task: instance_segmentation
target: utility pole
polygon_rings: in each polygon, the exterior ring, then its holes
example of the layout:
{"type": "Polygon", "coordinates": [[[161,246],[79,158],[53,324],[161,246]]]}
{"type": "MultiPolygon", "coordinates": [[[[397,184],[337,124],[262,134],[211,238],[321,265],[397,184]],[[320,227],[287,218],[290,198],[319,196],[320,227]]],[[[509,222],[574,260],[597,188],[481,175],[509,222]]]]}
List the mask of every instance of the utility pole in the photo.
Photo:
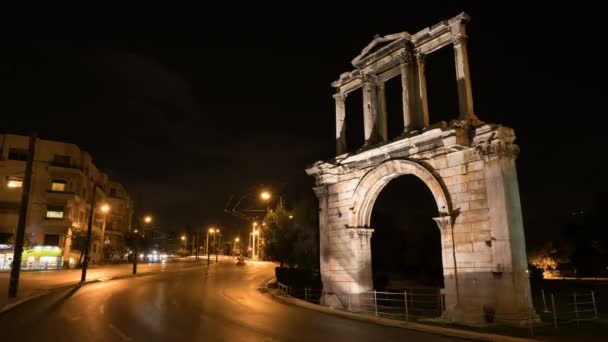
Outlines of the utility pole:
{"type": "Polygon", "coordinates": [[[10,298],[15,298],[17,295],[19,280],[23,248],[25,237],[25,232],[29,203],[29,196],[30,192],[36,141],[37,137],[36,133],[32,133],[30,137],[29,144],[28,154],[24,179],[23,183],[21,203],[16,234],[13,259],[9,283],[8,296],[10,298]]]}
{"type": "Polygon", "coordinates": [[[209,241],[209,231],[207,231],[207,237],[206,241],[207,240],[206,244],[207,254],[207,262],[209,266],[210,263],[210,258],[209,241]]]}
{"type": "Polygon", "coordinates": [[[92,226],[93,218],[95,213],[96,199],[96,195],[97,185],[94,181],[92,198],[90,214],[88,218],[88,224],[86,242],[84,254],[84,262],[82,270],[81,278],[81,282],[86,282],[86,275],[89,262],[89,253],[91,241],[92,233],[92,226]]]}

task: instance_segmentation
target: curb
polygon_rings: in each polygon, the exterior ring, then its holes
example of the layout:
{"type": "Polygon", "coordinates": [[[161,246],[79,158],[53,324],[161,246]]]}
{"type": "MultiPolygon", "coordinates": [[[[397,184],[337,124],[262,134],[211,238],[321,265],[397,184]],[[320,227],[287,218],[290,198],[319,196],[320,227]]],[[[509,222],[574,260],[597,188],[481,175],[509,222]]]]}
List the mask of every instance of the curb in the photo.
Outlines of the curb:
{"type": "Polygon", "coordinates": [[[476,332],[452,328],[432,326],[418,323],[404,322],[384,318],[364,316],[346,311],[323,306],[311,303],[292,297],[288,297],[281,294],[276,290],[268,289],[268,293],[275,299],[284,303],[293,305],[307,309],[329,314],[366,322],[378,324],[432,334],[453,337],[482,341],[526,342],[538,342],[538,340],[487,333],[476,332]]]}

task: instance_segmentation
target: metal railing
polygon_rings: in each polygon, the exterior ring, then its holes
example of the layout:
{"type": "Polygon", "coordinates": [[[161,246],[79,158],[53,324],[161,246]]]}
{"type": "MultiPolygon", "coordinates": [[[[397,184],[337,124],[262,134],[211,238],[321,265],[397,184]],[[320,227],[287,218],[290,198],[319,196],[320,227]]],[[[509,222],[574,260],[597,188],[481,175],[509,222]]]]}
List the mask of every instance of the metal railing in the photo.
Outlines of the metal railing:
{"type": "MultiPolygon", "coordinates": [[[[365,315],[407,321],[413,321],[423,318],[440,318],[445,310],[445,298],[439,289],[408,288],[402,291],[368,291],[355,294],[345,293],[330,293],[337,297],[344,310],[365,315]]],[[[597,297],[594,291],[584,292],[575,292],[571,294],[560,294],[559,302],[553,293],[548,295],[541,289],[533,302],[538,305],[525,313],[494,312],[493,308],[484,308],[486,319],[489,323],[496,322],[512,322],[518,325],[526,321],[531,334],[534,335],[534,328],[549,327],[557,328],[561,325],[576,323],[578,327],[580,322],[598,319],[597,297]]],[[[278,288],[284,295],[293,297],[317,304],[323,304],[323,297],[329,294],[321,289],[308,287],[298,288],[278,283],[278,288]]]]}

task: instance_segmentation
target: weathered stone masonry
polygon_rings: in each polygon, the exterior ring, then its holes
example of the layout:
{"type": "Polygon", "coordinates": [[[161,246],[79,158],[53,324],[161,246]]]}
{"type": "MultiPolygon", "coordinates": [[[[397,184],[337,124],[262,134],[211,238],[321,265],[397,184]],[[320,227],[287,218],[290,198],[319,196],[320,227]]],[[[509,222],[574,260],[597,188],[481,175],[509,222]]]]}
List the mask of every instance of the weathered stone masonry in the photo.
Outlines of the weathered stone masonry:
{"type": "Polygon", "coordinates": [[[513,130],[505,126],[483,123],[474,115],[464,28],[468,17],[465,13],[412,35],[404,32],[374,39],[353,62],[356,71],[344,74],[333,84],[338,90],[336,96],[336,133],[338,156],[333,160],[316,162],[306,173],[316,177],[316,193],[319,199],[321,271],[328,305],[359,305],[357,293],[373,290],[370,241],[375,227],[370,227],[371,214],[375,200],[390,180],[403,175],[415,175],[427,185],[436,200],[439,216],[434,218],[441,232],[442,254],[446,302],[445,319],[458,322],[481,323],[487,321],[487,312],[494,312],[495,320],[511,323],[526,321],[532,312],[523,227],[515,162],[518,151],[513,130]],[[454,46],[460,108],[457,121],[430,126],[424,75],[424,55],[450,44],[454,46]],[[365,141],[363,148],[353,153],[345,153],[344,124],[346,117],[344,100],[348,92],[363,87],[365,141]],[[404,135],[389,143],[386,134],[386,107],[383,103],[383,81],[401,75],[403,92],[404,135]],[[375,50],[372,49],[379,44],[389,43],[375,50]]]}

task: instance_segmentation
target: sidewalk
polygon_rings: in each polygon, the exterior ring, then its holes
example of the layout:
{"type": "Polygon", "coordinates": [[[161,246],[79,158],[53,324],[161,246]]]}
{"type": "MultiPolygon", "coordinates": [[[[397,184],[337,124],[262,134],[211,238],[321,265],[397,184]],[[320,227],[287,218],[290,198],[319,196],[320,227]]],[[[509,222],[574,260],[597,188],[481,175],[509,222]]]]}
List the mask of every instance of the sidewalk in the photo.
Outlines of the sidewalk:
{"type": "MultiPolygon", "coordinates": [[[[45,294],[54,289],[79,284],[81,276],[82,269],[73,269],[69,270],[29,271],[21,272],[20,276],[18,294],[17,298],[8,298],[8,289],[10,272],[0,272],[0,313],[1,313],[22,302],[45,294]]],[[[206,259],[197,260],[187,258],[174,260],[164,263],[144,263],[138,264],[137,270],[137,274],[141,275],[154,273],[182,271],[206,265],[206,259]]],[[[108,280],[114,278],[132,276],[132,264],[118,264],[116,265],[109,265],[92,267],[87,270],[87,282],[108,280]]]]}

